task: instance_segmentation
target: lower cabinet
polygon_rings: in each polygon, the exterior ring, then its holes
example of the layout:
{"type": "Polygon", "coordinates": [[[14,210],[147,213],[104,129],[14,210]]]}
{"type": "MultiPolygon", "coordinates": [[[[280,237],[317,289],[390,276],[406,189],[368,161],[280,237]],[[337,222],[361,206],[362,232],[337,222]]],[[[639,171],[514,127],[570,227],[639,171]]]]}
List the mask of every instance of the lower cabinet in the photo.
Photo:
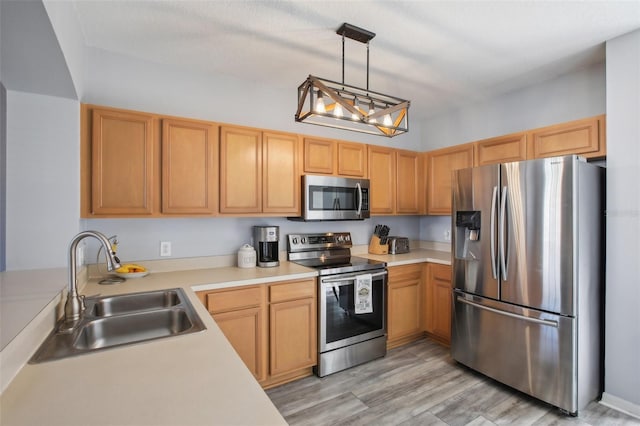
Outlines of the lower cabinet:
{"type": "Polygon", "coordinates": [[[451,312],[452,297],[451,276],[452,271],[451,266],[432,263],[428,263],[426,269],[425,304],[426,306],[424,319],[425,323],[425,330],[429,336],[442,343],[448,345],[450,344],[451,312]]]}
{"type": "Polygon", "coordinates": [[[422,288],[424,263],[388,267],[387,316],[387,348],[393,348],[417,339],[423,335],[422,318],[422,288]]]}
{"type": "Polygon", "coordinates": [[[317,363],[317,306],[316,283],[314,279],[273,283],[269,285],[246,286],[198,292],[198,296],[247,367],[261,384],[265,388],[283,383],[312,374],[311,368],[317,363]]]}

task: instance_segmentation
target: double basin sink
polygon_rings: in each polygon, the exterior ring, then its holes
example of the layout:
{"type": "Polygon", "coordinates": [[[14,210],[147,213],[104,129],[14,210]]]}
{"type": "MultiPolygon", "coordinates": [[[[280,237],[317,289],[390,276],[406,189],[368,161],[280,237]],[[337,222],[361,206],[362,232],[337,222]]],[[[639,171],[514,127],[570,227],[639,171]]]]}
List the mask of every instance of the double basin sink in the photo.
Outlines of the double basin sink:
{"type": "Polygon", "coordinates": [[[182,288],[85,299],[86,308],[78,324],[70,331],[60,331],[61,322],[48,337],[29,362],[38,363],[125,345],[201,331],[206,329],[182,288]]]}

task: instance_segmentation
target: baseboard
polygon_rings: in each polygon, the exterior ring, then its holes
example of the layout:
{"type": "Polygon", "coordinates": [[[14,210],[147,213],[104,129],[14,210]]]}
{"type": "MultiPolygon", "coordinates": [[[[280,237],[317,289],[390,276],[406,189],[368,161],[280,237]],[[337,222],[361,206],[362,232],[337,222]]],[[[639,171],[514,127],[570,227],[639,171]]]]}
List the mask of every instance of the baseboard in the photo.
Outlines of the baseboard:
{"type": "Polygon", "coordinates": [[[600,401],[601,404],[634,417],[640,419],[640,405],[635,404],[613,395],[604,392],[600,401]]]}

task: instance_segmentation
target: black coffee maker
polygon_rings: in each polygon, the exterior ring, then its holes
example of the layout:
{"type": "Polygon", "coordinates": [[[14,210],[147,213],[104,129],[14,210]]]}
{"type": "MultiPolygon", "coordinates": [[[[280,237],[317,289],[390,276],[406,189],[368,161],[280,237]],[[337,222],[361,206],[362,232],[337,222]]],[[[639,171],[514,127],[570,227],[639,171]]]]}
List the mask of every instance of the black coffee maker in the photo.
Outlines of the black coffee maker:
{"type": "Polygon", "coordinates": [[[253,226],[253,240],[257,255],[257,266],[262,267],[272,267],[279,266],[279,226],[253,226]]]}

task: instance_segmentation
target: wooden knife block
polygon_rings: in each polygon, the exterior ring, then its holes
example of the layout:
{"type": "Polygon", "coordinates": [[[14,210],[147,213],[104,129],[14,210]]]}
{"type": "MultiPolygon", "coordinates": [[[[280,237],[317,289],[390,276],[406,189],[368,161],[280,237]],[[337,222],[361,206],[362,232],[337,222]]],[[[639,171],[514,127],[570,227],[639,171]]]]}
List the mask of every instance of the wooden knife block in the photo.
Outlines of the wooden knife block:
{"type": "Polygon", "coordinates": [[[381,244],[379,236],[373,235],[371,238],[368,249],[369,254],[388,254],[388,244],[381,244]]]}

